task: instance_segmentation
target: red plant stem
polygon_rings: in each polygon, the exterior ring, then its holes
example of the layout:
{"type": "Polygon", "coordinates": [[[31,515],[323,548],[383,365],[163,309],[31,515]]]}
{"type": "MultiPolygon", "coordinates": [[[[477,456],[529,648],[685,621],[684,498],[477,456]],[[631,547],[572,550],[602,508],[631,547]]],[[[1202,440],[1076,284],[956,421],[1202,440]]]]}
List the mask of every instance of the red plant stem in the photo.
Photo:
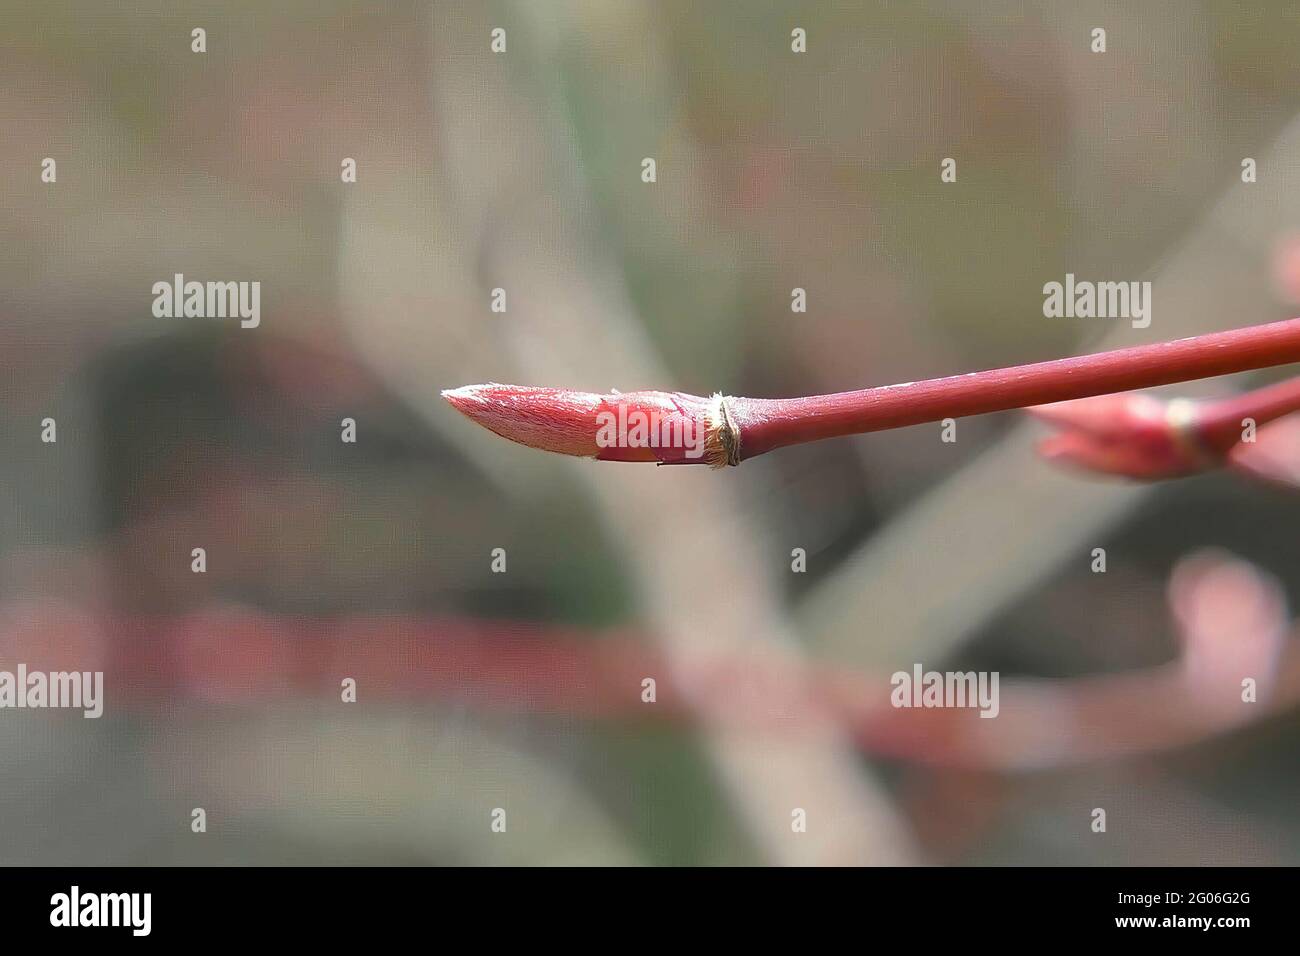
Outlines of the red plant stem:
{"type": "MultiPolygon", "coordinates": [[[[747,459],[784,446],[830,438],[1163,385],[1257,369],[1300,361],[1300,318],[1263,325],[1077,357],[909,383],[811,397],[782,399],[733,398],[727,401],[740,430],[740,459],[747,459]]],[[[1269,407],[1285,407],[1292,396],[1279,385],[1269,407]]]]}

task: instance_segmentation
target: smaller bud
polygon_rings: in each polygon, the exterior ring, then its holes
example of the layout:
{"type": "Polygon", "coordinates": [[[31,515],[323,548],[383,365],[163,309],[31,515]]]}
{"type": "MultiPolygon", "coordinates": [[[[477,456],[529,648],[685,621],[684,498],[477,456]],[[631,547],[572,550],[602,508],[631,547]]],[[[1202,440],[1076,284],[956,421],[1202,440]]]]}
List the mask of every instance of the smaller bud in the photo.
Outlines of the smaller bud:
{"type": "Polygon", "coordinates": [[[1190,475],[1220,466],[1223,458],[1203,441],[1197,431],[1198,406],[1186,400],[1162,401],[1144,393],[1120,393],[1032,407],[1027,410],[1042,420],[1059,427],[1061,431],[1039,443],[1038,451],[1044,458],[1081,469],[1143,480],[1152,480],[1190,475]]]}

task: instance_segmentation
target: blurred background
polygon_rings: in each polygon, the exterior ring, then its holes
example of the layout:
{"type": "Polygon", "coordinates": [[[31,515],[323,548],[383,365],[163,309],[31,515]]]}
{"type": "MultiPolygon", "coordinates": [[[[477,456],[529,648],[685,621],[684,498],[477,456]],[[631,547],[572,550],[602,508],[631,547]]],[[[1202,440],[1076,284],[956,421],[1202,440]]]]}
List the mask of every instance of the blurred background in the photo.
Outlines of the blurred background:
{"type": "MultiPolygon", "coordinates": [[[[0,0],[0,667],[104,671],[106,712],[0,712],[0,861],[9,864],[1295,864],[1300,861],[1300,680],[1289,608],[1300,606],[1300,496],[1223,473],[1147,486],[1061,473],[1034,456],[1043,427],[1013,413],[960,421],[955,444],[932,425],[787,449],[721,472],[567,460],[500,441],[454,413],[438,391],[480,381],[774,396],[852,389],[1167,339],[1292,316],[1300,299],[1300,15],[1290,3],[843,3],[759,2],[121,3],[0,0]],[[892,710],[888,675],[914,666],[999,671],[1001,712],[892,710]],[[1140,331],[1121,319],[1044,319],[1042,286],[1065,276],[1154,283],[1153,322],[1140,331]],[[261,281],[261,323],[153,316],[151,287],[177,273],[196,280],[261,281]],[[1234,705],[1242,673],[1259,679],[1259,703],[1234,705]],[[943,158],[957,159],[957,182],[939,182],[943,158]],[[806,289],[807,313],[791,312],[791,289],[806,289]]],[[[1285,376],[1286,370],[1176,388],[1170,395],[1221,394],[1285,376]]]]}

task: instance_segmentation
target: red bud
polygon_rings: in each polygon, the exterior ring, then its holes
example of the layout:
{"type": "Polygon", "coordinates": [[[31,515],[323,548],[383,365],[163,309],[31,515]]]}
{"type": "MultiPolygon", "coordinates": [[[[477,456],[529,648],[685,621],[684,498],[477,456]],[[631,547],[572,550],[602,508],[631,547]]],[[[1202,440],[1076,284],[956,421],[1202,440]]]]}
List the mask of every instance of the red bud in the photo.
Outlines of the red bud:
{"type": "Polygon", "coordinates": [[[1185,476],[1216,467],[1222,460],[1199,440],[1196,430],[1196,406],[1182,399],[1167,403],[1145,394],[1125,393],[1032,407],[1027,411],[1063,430],[1039,443],[1038,449],[1042,457],[1086,470],[1146,480],[1185,476]]]}
{"type": "Polygon", "coordinates": [[[719,448],[720,399],[656,391],[598,394],[559,388],[501,385],[493,383],[443,391],[442,396],[464,415],[498,435],[527,446],[563,454],[614,461],[642,461],[666,464],[726,464],[725,450],[719,448]]]}

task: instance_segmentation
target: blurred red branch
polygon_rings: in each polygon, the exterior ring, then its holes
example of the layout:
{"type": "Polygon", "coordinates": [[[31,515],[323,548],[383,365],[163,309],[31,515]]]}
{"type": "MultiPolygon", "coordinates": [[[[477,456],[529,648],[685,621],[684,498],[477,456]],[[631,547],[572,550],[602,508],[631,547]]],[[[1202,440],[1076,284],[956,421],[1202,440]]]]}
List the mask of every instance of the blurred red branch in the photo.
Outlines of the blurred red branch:
{"type": "MultiPolygon", "coordinates": [[[[104,627],[67,607],[6,607],[0,638],[0,667],[22,662],[35,669],[105,669],[107,708],[173,706],[178,700],[241,707],[282,699],[339,700],[342,678],[354,678],[360,700],[458,703],[483,710],[691,724],[694,719],[666,663],[629,633],[579,637],[569,630],[506,622],[385,616],[292,620],[246,610],[205,610],[176,618],[114,620],[104,627]],[[642,679],[656,679],[656,702],[642,702],[642,679]],[[114,656],[92,668],[85,662],[104,659],[98,649],[110,637],[114,656]]],[[[759,656],[723,659],[695,676],[718,702],[713,717],[758,734],[799,734],[808,691],[841,721],[866,753],[920,763],[1005,770],[1061,765],[1186,745],[1300,703],[1300,641],[1284,638],[1289,626],[1278,590],[1269,579],[1245,562],[1201,555],[1182,563],[1171,584],[1171,600],[1185,650],[1178,662],[1136,672],[1064,681],[1013,679],[1001,681],[999,716],[983,720],[974,709],[895,709],[889,704],[890,678],[803,667],[759,656]],[[1240,701],[1240,678],[1249,676],[1259,683],[1259,704],[1240,701]]]]}

